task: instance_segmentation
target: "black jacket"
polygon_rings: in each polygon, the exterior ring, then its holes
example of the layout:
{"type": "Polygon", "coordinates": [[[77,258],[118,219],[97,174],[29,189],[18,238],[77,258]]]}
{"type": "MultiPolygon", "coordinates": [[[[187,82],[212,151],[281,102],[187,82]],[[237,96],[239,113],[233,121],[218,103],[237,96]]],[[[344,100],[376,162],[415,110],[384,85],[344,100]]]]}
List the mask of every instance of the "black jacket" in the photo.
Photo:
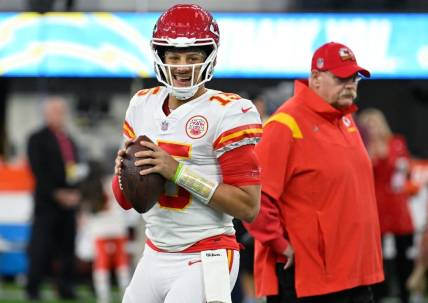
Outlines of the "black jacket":
{"type": "MultiPolygon", "coordinates": [[[[62,208],[62,206],[54,200],[54,191],[60,188],[72,188],[66,181],[65,163],[63,159],[58,141],[54,133],[47,127],[44,127],[32,134],[29,138],[27,148],[27,152],[32,172],[35,178],[35,191],[34,195],[35,201],[35,211],[38,212],[44,210],[58,210],[62,208]]],[[[77,149],[75,144],[71,137],[69,137],[72,145],[76,161],[78,160],[77,149]]]]}

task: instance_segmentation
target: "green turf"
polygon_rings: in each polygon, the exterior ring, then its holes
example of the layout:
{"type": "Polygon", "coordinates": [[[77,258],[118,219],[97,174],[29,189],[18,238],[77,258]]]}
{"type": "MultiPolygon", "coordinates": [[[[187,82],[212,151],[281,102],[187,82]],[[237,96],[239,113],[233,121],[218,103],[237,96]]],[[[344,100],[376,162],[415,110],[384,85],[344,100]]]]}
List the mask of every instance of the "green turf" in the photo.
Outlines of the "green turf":
{"type": "MultiPolygon", "coordinates": [[[[61,300],[57,298],[57,295],[53,288],[48,283],[42,287],[41,295],[43,299],[38,301],[32,301],[30,302],[51,303],[65,303],[67,302],[96,303],[96,300],[90,286],[85,285],[81,285],[77,287],[78,300],[61,300]]],[[[19,303],[28,302],[28,300],[26,299],[23,287],[16,283],[10,282],[5,283],[0,282],[0,303],[19,303]]],[[[113,287],[112,294],[112,298],[111,302],[114,303],[121,301],[120,295],[117,289],[113,287]]]]}

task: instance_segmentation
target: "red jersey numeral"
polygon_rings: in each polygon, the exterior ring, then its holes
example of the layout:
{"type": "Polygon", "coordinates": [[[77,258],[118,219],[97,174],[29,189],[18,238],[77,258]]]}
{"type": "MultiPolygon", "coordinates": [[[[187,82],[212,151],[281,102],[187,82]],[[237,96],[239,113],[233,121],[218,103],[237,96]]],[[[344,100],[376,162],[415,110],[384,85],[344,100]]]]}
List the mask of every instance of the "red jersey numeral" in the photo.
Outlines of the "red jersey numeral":
{"type": "MultiPolygon", "coordinates": [[[[190,203],[190,194],[188,191],[181,187],[174,185],[176,187],[175,194],[165,194],[160,197],[159,202],[160,206],[166,208],[170,209],[181,210],[187,207],[190,203]]],[[[172,156],[176,158],[189,159],[191,154],[191,145],[187,144],[172,142],[158,141],[158,145],[172,156]]]]}
{"type": "Polygon", "coordinates": [[[235,100],[238,100],[242,98],[239,95],[231,93],[221,93],[216,95],[215,95],[210,98],[210,101],[214,101],[218,102],[223,106],[225,106],[231,102],[235,100]]]}
{"type": "Polygon", "coordinates": [[[150,93],[150,94],[155,95],[160,91],[160,87],[156,87],[149,89],[145,89],[139,90],[136,94],[139,96],[144,96],[150,93]]]}

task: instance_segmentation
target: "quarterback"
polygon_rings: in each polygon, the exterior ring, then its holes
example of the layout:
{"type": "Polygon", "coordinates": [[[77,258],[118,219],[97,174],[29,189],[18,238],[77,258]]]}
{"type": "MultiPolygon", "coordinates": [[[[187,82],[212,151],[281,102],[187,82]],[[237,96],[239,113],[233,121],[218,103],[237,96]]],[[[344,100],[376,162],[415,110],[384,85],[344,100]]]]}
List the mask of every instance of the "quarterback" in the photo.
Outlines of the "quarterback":
{"type": "MultiPolygon", "coordinates": [[[[164,193],[154,207],[142,215],[146,223],[146,232],[147,241],[143,255],[123,298],[123,302],[168,303],[180,303],[231,302],[230,293],[235,283],[239,267],[239,249],[232,222],[233,217],[249,222],[253,221],[258,214],[260,197],[260,171],[254,152],[254,146],[262,135],[260,118],[255,106],[249,101],[237,95],[206,88],[204,84],[212,78],[218,50],[220,34],[217,23],[207,11],[196,5],[175,5],[162,14],[155,25],[151,45],[155,61],[155,69],[158,81],[164,86],[141,90],[131,100],[126,114],[123,131],[127,140],[118,153],[115,164],[115,174],[119,176],[126,145],[139,135],[147,135],[153,142],[140,143],[150,149],[134,154],[139,159],[134,163],[138,166],[150,164],[151,168],[142,170],[140,174],[158,173],[167,179],[164,193]]],[[[126,209],[131,207],[124,197],[116,177],[113,183],[114,194],[120,205],[126,209]]]]}

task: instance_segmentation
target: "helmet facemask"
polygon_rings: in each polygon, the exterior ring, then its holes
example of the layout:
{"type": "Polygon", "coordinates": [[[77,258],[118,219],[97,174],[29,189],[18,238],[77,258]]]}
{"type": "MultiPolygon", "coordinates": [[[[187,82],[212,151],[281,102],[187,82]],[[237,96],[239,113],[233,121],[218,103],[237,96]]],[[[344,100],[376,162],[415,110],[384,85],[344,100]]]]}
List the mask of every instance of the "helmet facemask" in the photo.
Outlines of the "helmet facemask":
{"type": "Polygon", "coordinates": [[[217,44],[211,39],[206,39],[195,41],[196,39],[182,38],[170,39],[152,39],[152,49],[155,61],[155,70],[158,81],[164,84],[172,95],[181,101],[186,100],[194,96],[201,85],[212,79],[217,53],[217,44]],[[188,49],[192,51],[195,49],[203,51],[206,55],[204,62],[200,63],[183,65],[169,64],[165,64],[165,51],[187,51],[188,49]],[[186,67],[191,68],[191,74],[190,85],[185,87],[178,86],[174,86],[173,79],[173,70],[180,67],[184,68],[186,67]]]}

